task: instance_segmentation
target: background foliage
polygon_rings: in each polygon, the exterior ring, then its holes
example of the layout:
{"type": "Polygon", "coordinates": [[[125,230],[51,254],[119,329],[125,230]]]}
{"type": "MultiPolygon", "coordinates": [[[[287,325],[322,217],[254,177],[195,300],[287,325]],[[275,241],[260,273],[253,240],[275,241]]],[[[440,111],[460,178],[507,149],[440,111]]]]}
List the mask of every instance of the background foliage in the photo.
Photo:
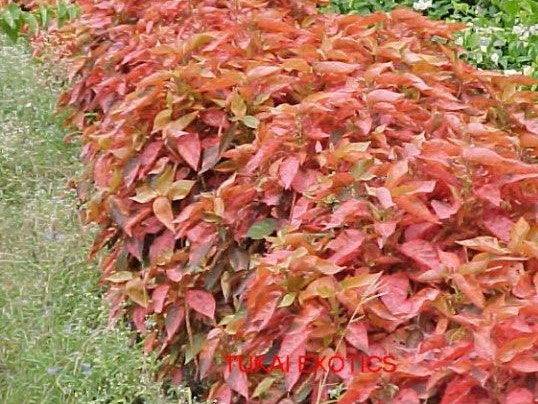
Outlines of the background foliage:
{"type": "Polygon", "coordinates": [[[444,19],[468,23],[468,27],[457,36],[457,43],[465,48],[465,57],[472,63],[482,68],[489,69],[501,69],[511,73],[515,71],[537,76],[538,64],[538,2],[534,0],[481,0],[475,1],[447,0],[334,0],[327,10],[345,13],[359,13],[363,14],[375,11],[388,11],[399,6],[405,6],[413,8],[435,19],[444,19]]]}
{"type": "Polygon", "coordinates": [[[16,41],[23,31],[31,34],[35,34],[41,29],[48,27],[54,21],[59,27],[68,21],[73,19],[77,16],[79,11],[77,6],[64,0],[59,0],[53,4],[47,2],[43,2],[27,6],[23,4],[11,3],[7,4],[0,12],[0,32],[4,32],[12,41],[16,41]]]}

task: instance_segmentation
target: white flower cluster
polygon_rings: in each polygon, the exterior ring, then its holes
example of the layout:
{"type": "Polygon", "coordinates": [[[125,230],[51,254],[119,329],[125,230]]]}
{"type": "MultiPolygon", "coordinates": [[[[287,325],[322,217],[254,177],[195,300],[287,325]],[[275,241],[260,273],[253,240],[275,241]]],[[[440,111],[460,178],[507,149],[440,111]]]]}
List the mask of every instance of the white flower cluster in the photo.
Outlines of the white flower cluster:
{"type": "Polygon", "coordinates": [[[520,39],[525,40],[529,38],[530,36],[534,35],[538,35],[538,24],[537,24],[530,26],[518,25],[514,25],[512,32],[520,38],[520,39]]]}
{"type": "Polygon", "coordinates": [[[432,0],[418,0],[413,3],[413,7],[414,9],[419,11],[423,11],[431,7],[432,7],[433,3],[432,0]]]}
{"type": "Polygon", "coordinates": [[[522,71],[520,71],[513,69],[508,69],[503,71],[504,74],[507,75],[514,75],[523,74],[531,77],[534,72],[534,67],[532,66],[525,66],[522,71]]]}

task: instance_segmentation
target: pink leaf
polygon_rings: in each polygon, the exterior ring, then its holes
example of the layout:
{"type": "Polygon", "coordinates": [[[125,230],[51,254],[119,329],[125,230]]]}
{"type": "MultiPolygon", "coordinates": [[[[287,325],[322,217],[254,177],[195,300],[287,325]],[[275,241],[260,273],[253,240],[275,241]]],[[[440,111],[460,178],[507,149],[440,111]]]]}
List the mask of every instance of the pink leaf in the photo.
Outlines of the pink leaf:
{"type": "Polygon", "coordinates": [[[173,218],[173,213],[171,203],[169,199],[165,197],[159,197],[154,200],[153,205],[153,211],[155,215],[159,220],[162,223],[166,226],[169,230],[174,231],[173,218]]]}
{"type": "Polygon", "coordinates": [[[501,193],[499,185],[493,184],[486,184],[473,192],[478,196],[478,197],[491,203],[495,206],[499,207],[502,201],[501,193]]]}
{"type": "Polygon", "coordinates": [[[416,391],[410,388],[405,388],[400,390],[396,396],[392,401],[391,404],[420,404],[420,399],[419,401],[418,395],[416,391]]]}
{"type": "Polygon", "coordinates": [[[438,269],[441,265],[440,258],[439,260],[438,254],[433,245],[427,241],[419,239],[415,239],[404,243],[401,245],[400,250],[403,254],[417,262],[421,267],[431,269],[438,269]]]}
{"type": "Polygon", "coordinates": [[[352,64],[343,62],[333,61],[323,61],[321,62],[317,62],[313,63],[313,68],[317,73],[342,74],[350,74],[361,66],[357,64],[352,64]]]}
{"type": "Polygon", "coordinates": [[[457,286],[468,299],[470,301],[478,307],[483,309],[485,304],[485,299],[480,288],[477,281],[473,280],[470,275],[466,279],[461,273],[457,273],[452,276],[454,281],[457,286]]]}
{"type": "Polygon", "coordinates": [[[332,214],[329,222],[326,226],[327,229],[340,226],[347,223],[352,222],[359,218],[364,217],[370,217],[370,213],[368,205],[365,201],[360,201],[356,199],[351,199],[342,203],[332,214]]]}
{"type": "Polygon", "coordinates": [[[451,205],[442,201],[436,200],[432,200],[431,205],[438,218],[443,220],[449,218],[458,212],[460,205],[459,203],[454,203],[456,204],[451,205]]]}
{"type": "Polygon", "coordinates": [[[507,395],[506,400],[506,404],[532,404],[535,398],[533,394],[529,389],[521,387],[512,389],[507,395]]]}
{"type": "Polygon", "coordinates": [[[174,249],[175,243],[175,237],[173,232],[166,230],[151,243],[149,254],[151,264],[152,263],[159,263],[159,261],[167,257],[172,255],[174,249]]]}
{"type": "Polygon", "coordinates": [[[185,316],[185,312],[183,308],[177,304],[173,304],[168,308],[165,320],[165,326],[167,334],[167,339],[169,340],[175,335],[183,321],[185,316]]]}
{"type": "Polygon", "coordinates": [[[215,354],[216,349],[220,341],[220,337],[221,331],[218,327],[208,333],[207,339],[204,343],[199,355],[200,363],[200,379],[203,379],[207,374],[213,362],[213,358],[215,354]]]}
{"type": "Polygon", "coordinates": [[[383,102],[387,102],[392,103],[400,99],[404,98],[403,94],[384,89],[377,89],[379,90],[374,90],[367,94],[366,98],[368,102],[373,103],[383,102]]]}
{"type": "Polygon", "coordinates": [[[368,352],[369,348],[368,336],[366,328],[363,322],[358,322],[354,323],[350,323],[347,328],[345,337],[348,342],[355,348],[364,352],[368,352]]]}
{"type": "Polygon", "coordinates": [[[512,369],[518,372],[527,373],[538,373],[538,360],[526,355],[522,355],[513,359],[509,364],[512,369]]]}
{"type": "Polygon", "coordinates": [[[382,281],[380,289],[381,293],[382,293],[381,300],[390,312],[394,315],[406,314],[410,311],[411,305],[407,300],[407,297],[409,285],[409,278],[402,272],[391,275],[382,276],[382,281]]]}
{"type": "Polygon", "coordinates": [[[217,390],[214,397],[213,397],[216,401],[217,404],[231,404],[232,400],[232,392],[228,385],[224,384],[222,384],[217,390]]]}
{"type": "Polygon", "coordinates": [[[231,369],[225,369],[225,376],[226,382],[230,388],[238,393],[244,397],[248,400],[248,380],[246,372],[241,371],[238,364],[232,364],[231,369]]]}
{"type": "Polygon", "coordinates": [[[290,353],[289,358],[291,364],[289,370],[284,373],[285,384],[288,392],[292,390],[293,386],[296,384],[300,377],[301,373],[299,366],[293,366],[299,362],[300,358],[305,356],[306,350],[306,345],[304,340],[297,348],[290,353]]]}
{"type": "Polygon", "coordinates": [[[201,154],[201,144],[197,133],[186,133],[185,134],[176,138],[176,142],[179,153],[181,156],[193,170],[197,171],[200,158],[201,154]]]}
{"type": "Polygon", "coordinates": [[[292,156],[287,158],[281,163],[279,171],[281,181],[285,189],[289,189],[298,171],[299,167],[299,158],[292,156]]]}
{"type": "Polygon", "coordinates": [[[154,289],[152,295],[152,299],[155,313],[161,313],[168,293],[169,288],[169,284],[161,284],[154,289]]]}
{"type": "Polygon", "coordinates": [[[377,188],[372,188],[375,190],[375,194],[380,203],[383,208],[384,209],[388,209],[395,205],[392,199],[390,191],[387,188],[383,187],[379,187],[377,188]]]}
{"type": "Polygon", "coordinates": [[[510,230],[515,223],[509,218],[501,213],[493,210],[489,210],[484,214],[484,218],[483,223],[487,230],[491,232],[491,234],[501,240],[506,242],[510,241],[510,230]]]}
{"type": "Polygon", "coordinates": [[[386,242],[389,237],[394,233],[396,229],[397,223],[396,221],[392,221],[388,222],[378,222],[374,223],[374,228],[377,233],[382,237],[378,239],[378,244],[380,248],[382,248],[386,242]]]}
{"type": "Polygon", "coordinates": [[[186,294],[186,301],[189,306],[193,309],[199,313],[208,317],[214,319],[216,305],[215,301],[213,297],[209,292],[202,290],[189,290],[186,294]]]}
{"type": "Polygon", "coordinates": [[[353,229],[348,229],[343,232],[335,239],[328,243],[327,247],[335,251],[337,251],[328,260],[338,265],[343,265],[357,255],[362,244],[366,236],[361,231],[353,229]]]}

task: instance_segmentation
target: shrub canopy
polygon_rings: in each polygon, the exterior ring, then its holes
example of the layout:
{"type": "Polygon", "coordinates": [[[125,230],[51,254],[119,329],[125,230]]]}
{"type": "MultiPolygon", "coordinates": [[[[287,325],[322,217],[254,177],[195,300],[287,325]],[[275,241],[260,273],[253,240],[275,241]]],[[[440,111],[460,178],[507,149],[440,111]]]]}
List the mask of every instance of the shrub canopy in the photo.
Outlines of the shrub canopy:
{"type": "Polygon", "coordinates": [[[407,9],[361,16],[319,15],[314,2],[298,1],[79,1],[83,16],[60,33],[71,42],[74,85],[61,102],[75,109],[70,121],[82,130],[83,158],[88,167],[86,179],[78,184],[85,220],[101,226],[91,254],[108,247],[102,262],[103,281],[108,287],[112,321],[126,312],[145,340],[147,350],[158,350],[163,358],[163,373],[175,381],[203,379],[210,397],[229,404],[233,397],[322,401],[340,392],[340,402],[418,402],[418,398],[439,397],[443,403],[532,398],[537,370],[538,228],[536,223],[538,130],[536,94],[519,88],[533,83],[532,79],[478,70],[461,61],[451,37],[460,26],[432,21],[407,9]],[[226,355],[346,356],[360,353],[394,357],[396,372],[353,372],[347,366],[337,372],[246,373],[226,365],[226,355]]]}

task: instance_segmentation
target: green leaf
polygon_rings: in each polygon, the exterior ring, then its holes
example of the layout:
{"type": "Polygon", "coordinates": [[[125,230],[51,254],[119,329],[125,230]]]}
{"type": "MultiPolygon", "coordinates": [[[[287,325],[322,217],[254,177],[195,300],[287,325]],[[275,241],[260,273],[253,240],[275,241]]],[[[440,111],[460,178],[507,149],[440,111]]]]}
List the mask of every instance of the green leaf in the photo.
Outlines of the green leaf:
{"type": "Polygon", "coordinates": [[[265,378],[257,385],[252,397],[255,398],[260,396],[267,392],[272,385],[275,379],[269,376],[265,378]]]}
{"type": "Polygon", "coordinates": [[[294,302],[296,295],[296,293],[288,293],[281,299],[283,300],[279,303],[278,307],[289,307],[294,302]]]}
{"type": "Polygon", "coordinates": [[[15,29],[19,29],[20,27],[20,20],[22,11],[19,6],[13,3],[11,3],[6,9],[6,16],[4,17],[10,28],[15,29]]]}
{"type": "Polygon", "coordinates": [[[234,93],[231,99],[230,106],[230,108],[232,112],[237,118],[244,118],[247,111],[247,107],[245,102],[243,98],[238,93],[234,93]]]}
{"type": "Polygon", "coordinates": [[[2,19],[7,25],[12,30],[16,28],[16,23],[9,9],[5,9],[2,14],[2,19]]]}
{"type": "Polygon", "coordinates": [[[125,292],[129,297],[133,301],[139,305],[146,308],[149,303],[149,298],[144,284],[142,280],[138,278],[129,281],[125,286],[125,292]]]}
{"type": "Polygon", "coordinates": [[[19,36],[19,32],[16,28],[14,29],[8,26],[6,22],[2,17],[0,14],[0,31],[4,32],[12,42],[16,42],[19,36]]]}
{"type": "Polygon", "coordinates": [[[43,5],[40,5],[39,10],[39,14],[41,27],[45,27],[48,25],[49,21],[49,12],[47,7],[43,5]]]}
{"type": "Polygon", "coordinates": [[[28,26],[30,31],[32,34],[36,34],[39,30],[39,23],[36,17],[31,13],[24,13],[23,16],[25,22],[28,26]]]}
{"type": "Polygon", "coordinates": [[[257,128],[259,124],[259,120],[255,117],[250,115],[247,115],[242,118],[242,121],[247,127],[255,129],[257,128]]]}
{"type": "Polygon", "coordinates": [[[357,180],[368,180],[372,178],[373,178],[373,176],[367,175],[365,175],[369,168],[373,166],[375,160],[371,159],[361,159],[355,164],[351,170],[351,175],[357,180]]]}
{"type": "Polygon", "coordinates": [[[247,237],[249,237],[255,240],[263,239],[271,234],[275,231],[277,224],[277,220],[272,218],[268,218],[255,223],[250,227],[247,233],[247,237]]]}
{"type": "Polygon", "coordinates": [[[69,4],[68,7],[68,16],[69,20],[71,20],[75,19],[78,15],[78,7],[74,4],[69,4]]]}
{"type": "Polygon", "coordinates": [[[188,346],[186,350],[185,351],[185,364],[187,364],[193,360],[196,355],[200,352],[203,346],[203,344],[205,340],[206,339],[204,335],[200,334],[196,334],[193,338],[193,344],[188,346]]]}
{"type": "Polygon", "coordinates": [[[132,279],[133,279],[133,273],[129,271],[119,271],[110,276],[110,277],[106,278],[107,281],[115,283],[120,283],[128,281],[132,279]]]}
{"type": "Polygon", "coordinates": [[[190,180],[176,180],[171,186],[168,195],[172,200],[180,200],[185,198],[190,192],[192,188],[196,181],[190,180]]]}
{"type": "Polygon", "coordinates": [[[67,21],[68,17],[69,17],[68,12],[67,5],[64,0],[60,0],[58,3],[57,8],[57,15],[58,21],[60,25],[66,21],[67,21]]]}
{"type": "Polygon", "coordinates": [[[143,184],[137,188],[136,191],[136,196],[129,198],[136,202],[141,203],[146,203],[154,199],[158,196],[158,193],[149,186],[147,184],[143,184]]]}

